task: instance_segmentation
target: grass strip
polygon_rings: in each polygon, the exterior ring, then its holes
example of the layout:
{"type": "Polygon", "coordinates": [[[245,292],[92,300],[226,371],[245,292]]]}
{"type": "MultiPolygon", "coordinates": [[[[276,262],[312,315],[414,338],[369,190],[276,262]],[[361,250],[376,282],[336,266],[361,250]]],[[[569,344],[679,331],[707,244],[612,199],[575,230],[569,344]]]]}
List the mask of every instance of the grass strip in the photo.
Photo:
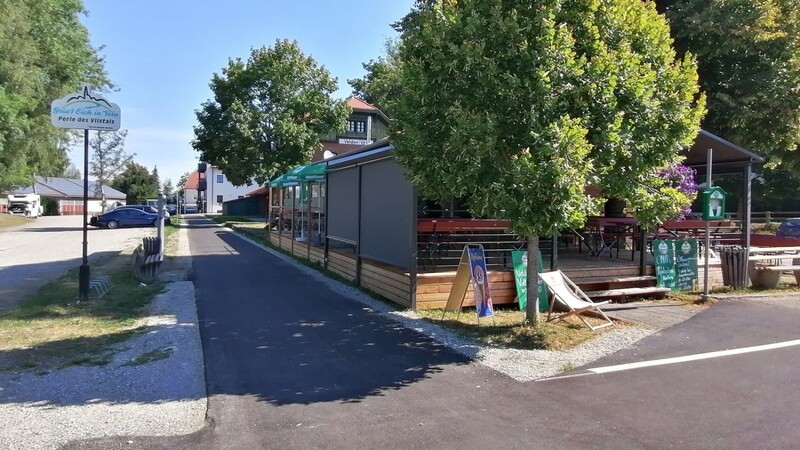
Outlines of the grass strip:
{"type": "MultiPolygon", "coordinates": [[[[163,291],[164,284],[159,282],[148,284],[141,283],[130,267],[130,254],[119,255],[93,263],[92,276],[105,275],[110,276],[112,288],[103,298],[82,302],[77,302],[78,284],[77,270],[71,271],[64,276],[46,284],[16,309],[0,316],[0,371],[28,370],[37,373],[46,373],[51,370],[74,365],[104,365],[111,361],[113,346],[147,330],[141,323],[147,307],[156,295],[163,291]]],[[[170,248],[176,246],[178,228],[174,225],[165,227],[166,245],[170,248]]]]}
{"type": "Polygon", "coordinates": [[[208,215],[207,218],[219,224],[238,223],[253,223],[254,221],[248,217],[244,216],[228,216],[208,215]]]}
{"type": "Polygon", "coordinates": [[[0,228],[20,226],[31,223],[34,220],[21,216],[4,213],[0,213],[0,228]]]}
{"type": "MultiPolygon", "coordinates": [[[[561,351],[570,349],[595,338],[610,329],[606,328],[593,332],[576,317],[569,317],[562,321],[541,323],[535,326],[524,322],[526,313],[504,306],[495,307],[495,316],[478,319],[473,308],[464,309],[461,313],[448,312],[442,321],[442,309],[428,309],[415,311],[418,315],[430,322],[441,326],[463,337],[485,345],[491,345],[504,348],[554,350],[561,351]]],[[[594,325],[602,323],[600,319],[584,316],[586,320],[594,325]]],[[[620,321],[614,324],[621,325],[620,321]]]]}

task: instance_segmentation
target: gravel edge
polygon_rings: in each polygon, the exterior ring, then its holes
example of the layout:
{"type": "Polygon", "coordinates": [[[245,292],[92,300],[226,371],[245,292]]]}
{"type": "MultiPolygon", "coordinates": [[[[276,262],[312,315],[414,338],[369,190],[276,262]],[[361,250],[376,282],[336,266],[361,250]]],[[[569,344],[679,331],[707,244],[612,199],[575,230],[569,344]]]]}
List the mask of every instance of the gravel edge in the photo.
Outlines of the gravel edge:
{"type": "MultiPolygon", "coordinates": [[[[166,291],[155,297],[142,324],[149,327],[149,331],[117,345],[112,362],[102,367],[75,366],[40,376],[27,373],[0,374],[0,416],[4,424],[0,429],[0,449],[55,449],[73,440],[126,435],[172,436],[195,432],[205,425],[207,403],[203,353],[200,339],[193,282],[187,281],[168,283],[166,291]],[[169,356],[163,359],[136,365],[131,362],[149,352],[169,356]]],[[[186,230],[181,230],[179,245],[188,249],[186,230]]]]}
{"type": "Polygon", "coordinates": [[[219,225],[224,229],[233,233],[242,239],[281,259],[334,291],[363,304],[372,311],[400,324],[405,327],[431,337],[457,352],[518,381],[527,382],[556,375],[573,368],[581,366],[607,355],[631,346],[643,338],[655,333],[657,330],[632,326],[618,327],[601,335],[597,338],[567,351],[530,350],[508,349],[482,345],[463,338],[433,323],[424,320],[410,310],[398,311],[358,289],[335,280],[312,268],[306,266],[286,255],[262,244],[229,228],[219,225]]]}

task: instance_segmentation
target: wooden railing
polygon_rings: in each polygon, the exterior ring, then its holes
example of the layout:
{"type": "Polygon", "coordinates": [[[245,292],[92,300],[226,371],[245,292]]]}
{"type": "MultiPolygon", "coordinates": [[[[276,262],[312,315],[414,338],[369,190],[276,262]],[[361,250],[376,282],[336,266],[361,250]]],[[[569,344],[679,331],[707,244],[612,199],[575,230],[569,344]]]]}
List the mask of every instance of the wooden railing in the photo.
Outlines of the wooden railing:
{"type": "MultiPolygon", "coordinates": [[[[758,211],[760,212],[753,211],[751,214],[751,222],[754,224],[766,224],[770,223],[778,225],[783,220],[789,218],[800,217],[800,211],[758,211]]],[[[737,213],[727,213],[726,216],[733,220],[740,221],[741,219],[737,213]]]]}

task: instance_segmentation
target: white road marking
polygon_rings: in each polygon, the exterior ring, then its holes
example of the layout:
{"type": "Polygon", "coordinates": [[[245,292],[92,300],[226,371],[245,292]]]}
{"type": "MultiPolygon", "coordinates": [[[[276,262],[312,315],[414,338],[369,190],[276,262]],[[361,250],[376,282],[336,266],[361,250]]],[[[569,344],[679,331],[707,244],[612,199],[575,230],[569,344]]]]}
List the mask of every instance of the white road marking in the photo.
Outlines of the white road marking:
{"type": "Polygon", "coordinates": [[[589,369],[587,371],[597,374],[602,374],[649,367],[687,362],[743,354],[785,348],[800,345],[800,339],[794,340],[743,348],[703,353],[698,354],[662,359],[595,368],[589,369]]]}

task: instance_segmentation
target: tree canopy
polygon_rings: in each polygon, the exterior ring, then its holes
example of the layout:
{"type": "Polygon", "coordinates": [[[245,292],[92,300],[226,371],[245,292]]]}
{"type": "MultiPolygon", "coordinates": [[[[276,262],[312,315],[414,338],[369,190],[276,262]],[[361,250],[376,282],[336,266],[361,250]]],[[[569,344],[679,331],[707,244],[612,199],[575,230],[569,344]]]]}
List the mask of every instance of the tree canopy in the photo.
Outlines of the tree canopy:
{"type": "Polygon", "coordinates": [[[349,79],[348,83],[353,89],[351,94],[377,107],[391,118],[393,103],[400,95],[402,87],[399,76],[398,42],[389,39],[385,46],[385,55],[362,64],[366,74],[360,78],[349,79]]]}
{"type": "Polygon", "coordinates": [[[396,107],[395,138],[398,160],[408,168],[409,175],[425,194],[437,199],[469,195],[471,208],[479,215],[515,217],[515,227],[526,235],[551,233],[552,229],[579,224],[594,205],[583,193],[585,184],[600,186],[604,196],[625,199],[650,219],[669,216],[679,209],[674,194],[665,199],[657,189],[661,181],[653,175],[678,159],[678,151],[694,141],[703,112],[704,99],[699,94],[694,59],[676,60],[666,22],[649,3],[639,1],[549,0],[535,4],[519,0],[457,1],[420,2],[401,25],[402,93],[396,107]]]}
{"type": "Polygon", "coordinates": [[[335,80],[324,67],[320,67],[311,57],[304,55],[295,41],[279,40],[274,46],[253,49],[248,60],[231,59],[221,74],[214,74],[210,84],[214,98],[205,102],[196,113],[198,124],[194,127],[195,137],[192,145],[201,155],[201,160],[220,167],[234,185],[243,185],[255,181],[261,184],[276,176],[310,160],[313,153],[320,145],[319,135],[343,128],[349,111],[345,103],[330,96],[338,88],[335,80]]]}
{"type": "MultiPolygon", "coordinates": [[[[407,175],[425,196],[436,200],[467,196],[470,210],[476,215],[510,219],[514,230],[525,236],[551,235],[557,229],[582,225],[588,213],[596,212],[599,202],[585,193],[587,184],[601,188],[602,196],[627,200],[641,221],[651,224],[677,214],[688,199],[676,187],[666,186],[657,174],[679,158],[678,151],[694,141],[704,109],[704,98],[699,93],[696,67],[691,55],[677,61],[666,21],[650,3],[639,0],[439,0],[418,2],[410,14],[399,24],[402,91],[393,109],[396,158],[407,168],[407,175]]],[[[529,247],[529,292],[536,292],[536,253],[529,247]]],[[[533,309],[527,319],[535,321],[533,309]]],[[[538,246],[538,237],[528,242],[538,246]]]]}
{"type": "Polygon", "coordinates": [[[64,170],[69,162],[65,152],[70,140],[69,131],[52,127],[49,117],[51,101],[79,88],[85,82],[100,90],[110,86],[98,50],[91,46],[86,28],[81,23],[78,17],[86,12],[81,0],[0,0],[0,56],[0,119],[0,191],[16,185],[28,183],[32,174],[56,175],[64,170]]]}
{"type": "Polygon", "coordinates": [[[127,134],[127,130],[123,130],[116,131],[108,131],[90,132],[91,136],[89,144],[90,154],[91,159],[89,169],[89,174],[96,180],[99,185],[109,185],[116,175],[118,174],[132,161],[135,154],[129,154],[124,150],[124,145],[127,134]]]}
{"type": "Polygon", "coordinates": [[[796,0],[658,0],[659,9],[666,13],[676,40],[675,45],[680,52],[691,52],[697,56],[701,84],[708,97],[708,113],[703,122],[704,128],[767,157],[767,163],[754,189],[754,203],[763,207],[780,208],[798,204],[798,189],[788,189],[800,183],[800,157],[797,150],[800,145],[800,2],[796,0]]]}
{"type": "Polygon", "coordinates": [[[128,162],[123,171],[116,176],[111,185],[115,189],[120,191],[126,193],[126,204],[144,204],[147,199],[156,198],[159,192],[160,187],[155,176],[144,166],[134,162],[128,162]]]}
{"type": "Polygon", "coordinates": [[[708,113],[703,123],[706,128],[755,151],[772,156],[774,164],[780,164],[788,152],[794,151],[800,141],[800,2],[796,0],[661,0],[661,6],[665,9],[676,39],[676,47],[697,56],[701,84],[708,96],[708,113]]]}

